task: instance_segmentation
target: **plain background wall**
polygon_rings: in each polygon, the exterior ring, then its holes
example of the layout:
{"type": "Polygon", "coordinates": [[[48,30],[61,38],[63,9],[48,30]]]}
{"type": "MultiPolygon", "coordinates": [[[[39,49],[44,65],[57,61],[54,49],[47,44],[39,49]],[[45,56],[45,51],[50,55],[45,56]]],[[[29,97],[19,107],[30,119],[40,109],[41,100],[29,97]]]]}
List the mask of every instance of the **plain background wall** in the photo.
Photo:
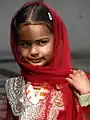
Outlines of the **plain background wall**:
{"type": "Polygon", "coordinates": [[[80,52],[78,51],[83,52],[90,51],[90,43],[89,45],[90,41],[90,0],[45,0],[46,2],[47,3],[51,5],[59,14],[64,21],[67,27],[69,34],[69,38],[72,52],[80,52]]]}
{"type": "MultiPolygon", "coordinates": [[[[90,49],[90,15],[89,10],[90,12],[90,0],[44,0],[45,2],[46,3],[47,3],[57,11],[60,16],[61,16],[65,23],[66,24],[69,36],[70,45],[71,49],[72,54],[73,52],[73,57],[75,57],[75,59],[73,59],[74,63],[76,67],[80,65],[81,68],[89,69],[90,71],[90,65],[89,67],[90,61],[89,63],[90,49]],[[79,58],[80,58],[77,63],[76,59],[79,58]]],[[[9,39],[10,25],[11,19],[14,14],[22,4],[30,0],[0,0],[0,59],[11,58],[12,56],[10,50],[9,39]]],[[[38,1],[36,0],[31,0],[34,1],[38,1]]]]}

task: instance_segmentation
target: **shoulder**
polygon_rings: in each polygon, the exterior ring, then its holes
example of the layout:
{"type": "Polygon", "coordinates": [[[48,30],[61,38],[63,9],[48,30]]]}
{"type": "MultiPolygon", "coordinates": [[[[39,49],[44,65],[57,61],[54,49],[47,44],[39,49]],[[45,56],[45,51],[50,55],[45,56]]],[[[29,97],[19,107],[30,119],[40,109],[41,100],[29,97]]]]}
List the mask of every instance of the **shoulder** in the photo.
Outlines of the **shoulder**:
{"type": "Polygon", "coordinates": [[[19,77],[8,78],[10,79],[6,80],[5,87],[6,94],[8,99],[10,103],[11,105],[12,103],[21,93],[21,91],[23,91],[25,84],[24,78],[21,76],[17,76],[19,77]]]}
{"type": "Polygon", "coordinates": [[[22,84],[24,82],[24,78],[21,76],[17,76],[19,77],[14,77],[7,79],[5,84],[5,88],[15,85],[15,84],[18,85],[22,84]]]}
{"type": "Polygon", "coordinates": [[[21,76],[17,76],[19,77],[15,77],[7,79],[5,84],[5,88],[6,90],[11,89],[15,89],[13,88],[19,87],[25,84],[24,78],[21,76]]]}
{"type": "Polygon", "coordinates": [[[19,107],[21,103],[20,102],[20,97],[21,99],[24,93],[25,87],[25,82],[23,77],[21,76],[17,76],[19,77],[14,77],[7,80],[5,85],[6,93],[7,98],[12,110],[13,114],[16,116],[18,116],[20,113],[20,111],[18,107],[19,107]]]}

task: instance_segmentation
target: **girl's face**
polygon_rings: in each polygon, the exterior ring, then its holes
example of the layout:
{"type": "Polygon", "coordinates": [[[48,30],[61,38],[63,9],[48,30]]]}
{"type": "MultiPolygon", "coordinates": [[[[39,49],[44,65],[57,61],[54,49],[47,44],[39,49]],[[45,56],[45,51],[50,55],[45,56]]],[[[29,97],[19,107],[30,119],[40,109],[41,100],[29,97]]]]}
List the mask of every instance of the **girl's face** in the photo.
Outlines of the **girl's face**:
{"type": "Polygon", "coordinates": [[[31,64],[32,65],[39,66],[48,65],[50,62],[52,57],[53,51],[54,42],[53,35],[46,26],[42,24],[38,25],[32,25],[28,24],[30,25],[26,25],[20,28],[18,32],[19,42],[19,47],[18,45],[19,52],[25,63],[31,64]]]}

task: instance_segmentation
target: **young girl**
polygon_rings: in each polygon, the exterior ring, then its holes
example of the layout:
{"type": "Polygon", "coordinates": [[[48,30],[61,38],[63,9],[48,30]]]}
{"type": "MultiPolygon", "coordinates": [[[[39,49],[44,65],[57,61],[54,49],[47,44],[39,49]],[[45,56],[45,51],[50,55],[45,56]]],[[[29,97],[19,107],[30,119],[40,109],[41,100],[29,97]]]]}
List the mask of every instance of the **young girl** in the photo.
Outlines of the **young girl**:
{"type": "Polygon", "coordinates": [[[17,62],[21,69],[21,72],[20,76],[9,79],[6,83],[6,90],[8,106],[7,119],[10,120],[90,120],[90,93],[90,86],[89,75],[86,75],[84,71],[78,70],[72,70],[70,51],[67,34],[66,28],[63,22],[60,17],[56,13],[56,12],[46,5],[42,3],[38,2],[31,3],[29,2],[22,7],[16,14],[12,20],[11,25],[11,46],[13,54],[17,62]]]}

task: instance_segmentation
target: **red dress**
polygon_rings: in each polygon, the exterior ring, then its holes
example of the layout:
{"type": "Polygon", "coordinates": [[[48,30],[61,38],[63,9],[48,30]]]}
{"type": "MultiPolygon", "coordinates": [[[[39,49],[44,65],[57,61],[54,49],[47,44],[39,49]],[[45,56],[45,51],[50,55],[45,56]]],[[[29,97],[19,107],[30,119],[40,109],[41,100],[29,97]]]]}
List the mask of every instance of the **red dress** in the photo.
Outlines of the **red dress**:
{"type": "MultiPolygon", "coordinates": [[[[6,88],[7,98],[0,102],[0,120],[17,120],[19,117],[19,120],[60,120],[62,117],[62,120],[66,120],[67,114],[67,108],[72,100],[69,99],[68,96],[64,96],[64,91],[63,93],[64,86],[62,86],[58,85],[57,84],[55,88],[52,87],[47,84],[43,85],[44,86],[40,88],[42,89],[37,91],[40,91],[35,98],[34,94],[34,90],[30,82],[26,86],[23,77],[15,77],[17,78],[12,78],[8,80],[7,80],[6,84],[6,88]]],[[[84,118],[81,120],[90,120],[90,108],[89,106],[81,110],[85,112],[81,112],[81,118],[84,118]]],[[[73,117],[74,111],[77,112],[75,120],[78,120],[78,111],[77,106],[75,109],[74,107],[70,116],[70,120],[71,120],[75,119],[73,117]]],[[[65,86],[66,87],[68,87],[69,86],[65,86]]],[[[38,88],[37,86],[36,88],[38,88]]],[[[68,88],[67,90],[69,90],[68,88]]]]}

